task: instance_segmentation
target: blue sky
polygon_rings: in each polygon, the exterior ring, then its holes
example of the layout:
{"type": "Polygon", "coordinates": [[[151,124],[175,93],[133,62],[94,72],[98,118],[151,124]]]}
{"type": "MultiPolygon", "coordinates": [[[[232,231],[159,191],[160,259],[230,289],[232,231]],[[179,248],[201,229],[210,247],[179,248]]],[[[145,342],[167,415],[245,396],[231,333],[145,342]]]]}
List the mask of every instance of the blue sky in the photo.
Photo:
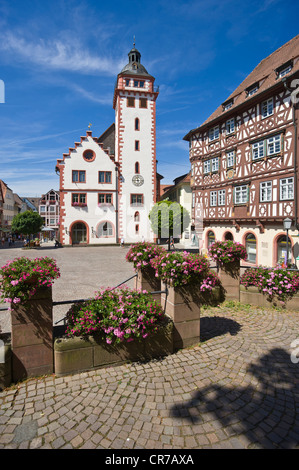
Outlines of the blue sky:
{"type": "Polygon", "coordinates": [[[187,131],[200,125],[231,93],[263,58],[298,34],[299,1],[295,0],[244,0],[184,0],[138,0],[96,0],[26,0],[0,1],[0,78],[5,84],[5,103],[0,103],[0,176],[18,195],[37,197],[51,189],[58,189],[59,183],[55,170],[56,161],[85,133],[90,122],[94,136],[99,136],[115,121],[112,100],[116,76],[128,61],[128,54],[136,36],[136,47],[141,53],[141,61],[160,88],[157,104],[157,148],[158,172],[164,176],[162,184],[172,183],[173,179],[189,171],[188,143],[182,140],[187,131]]]}

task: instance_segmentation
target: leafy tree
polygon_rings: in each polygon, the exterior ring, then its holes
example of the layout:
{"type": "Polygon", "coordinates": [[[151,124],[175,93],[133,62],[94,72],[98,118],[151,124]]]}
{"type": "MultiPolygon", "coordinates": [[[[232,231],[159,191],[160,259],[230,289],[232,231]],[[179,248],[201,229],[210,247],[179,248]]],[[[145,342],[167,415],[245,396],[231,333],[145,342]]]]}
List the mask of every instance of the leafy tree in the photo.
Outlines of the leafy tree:
{"type": "Polygon", "coordinates": [[[186,209],[181,205],[177,202],[167,200],[163,200],[156,203],[150,211],[149,216],[150,221],[153,232],[160,238],[168,238],[168,249],[170,249],[170,236],[179,238],[184,230],[189,226],[190,220],[190,215],[187,209],[186,209]]]}
{"type": "Polygon", "coordinates": [[[29,236],[38,232],[39,232],[44,224],[43,218],[36,212],[30,210],[18,214],[13,218],[12,223],[12,232],[23,234],[29,236]]]}

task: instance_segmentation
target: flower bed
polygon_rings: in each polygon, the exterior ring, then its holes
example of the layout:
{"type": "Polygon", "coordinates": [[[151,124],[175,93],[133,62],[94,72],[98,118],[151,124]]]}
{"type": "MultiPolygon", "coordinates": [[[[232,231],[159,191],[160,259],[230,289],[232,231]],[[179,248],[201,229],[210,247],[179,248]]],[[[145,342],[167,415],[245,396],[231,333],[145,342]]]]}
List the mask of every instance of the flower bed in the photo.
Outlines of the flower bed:
{"type": "Polygon", "coordinates": [[[74,304],[69,311],[67,315],[67,327],[66,334],[69,336],[85,336],[97,333],[105,340],[107,344],[118,344],[124,342],[130,342],[145,339],[148,335],[157,331],[164,317],[163,311],[161,305],[154,301],[151,295],[145,291],[141,292],[136,291],[126,288],[112,290],[110,288],[98,293],[95,298],[80,304],[74,304]]]}
{"type": "Polygon", "coordinates": [[[0,282],[1,298],[6,302],[12,304],[25,303],[36,294],[38,288],[49,287],[53,284],[54,279],[60,277],[60,272],[55,260],[48,257],[31,259],[20,257],[6,263],[0,270],[1,279],[0,282]]]}
{"type": "Polygon", "coordinates": [[[82,303],[73,305],[67,315],[67,327],[65,336],[55,340],[54,349],[55,372],[58,376],[77,371],[88,370],[113,364],[120,364],[128,361],[145,360],[173,353],[173,323],[164,314],[161,305],[153,300],[152,296],[145,291],[137,291],[126,288],[112,290],[108,288],[97,294],[94,298],[82,303]]]}
{"type": "Polygon", "coordinates": [[[288,271],[279,266],[274,268],[260,267],[256,269],[246,269],[240,280],[240,284],[246,288],[253,286],[257,288],[259,292],[264,294],[268,299],[270,301],[276,300],[282,303],[286,302],[290,298],[299,291],[299,272],[295,271],[288,271]]]}
{"type": "Polygon", "coordinates": [[[151,260],[150,264],[155,270],[155,276],[165,283],[171,284],[173,287],[177,287],[192,284],[199,283],[201,291],[209,290],[218,285],[219,281],[217,276],[213,273],[209,271],[209,261],[204,257],[199,255],[186,252],[165,252],[151,260]]]}
{"type": "Polygon", "coordinates": [[[240,243],[231,240],[223,241],[222,242],[218,241],[214,242],[209,248],[209,256],[214,260],[220,265],[225,265],[229,263],[239,262],[241,259],[246,260],[247,254],[245,246],[240,243]]]}
{"type": "Polygon", "coordinates": [[[134,361],[147,361],[154,358],[166,356],[173,353],[173,324],[170,320],[164,319],[159,325],[158,331],[139,342],[122,342],[118,344],[107,344],[100,334],[71,337],[60,337],[55,340],[54,345],[54,359],[55,375],[59,377],[67,374],[80,372],[105,367],[112,366],[134,361]]]}
{"type": "Polygon", "coordinates": [[[150,261],[163,253],[166,253],[166,250],[161,246],[152,243],[146,242],[138,242],[140,243],[132,244],[126,256],[126,260],[129,262],[132,262],[135,270],[151,267],[150,261]]]}

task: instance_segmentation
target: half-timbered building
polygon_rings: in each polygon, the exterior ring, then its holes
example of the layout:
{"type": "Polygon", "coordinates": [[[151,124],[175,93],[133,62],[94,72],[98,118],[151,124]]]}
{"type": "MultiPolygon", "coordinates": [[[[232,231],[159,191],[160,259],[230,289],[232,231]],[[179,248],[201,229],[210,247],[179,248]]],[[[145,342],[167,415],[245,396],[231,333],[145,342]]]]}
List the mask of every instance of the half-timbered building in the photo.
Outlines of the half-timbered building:
{"type": "Polygon", "coordinates": [[[299,56],[299,34],[262,61],[200,127],[192,130],[183,138],[189,142],[191,169],[192,207],[192,221],[202,249],[206,250],[213,241],[231,239],[243,243],[246,247],[248,256],[247,264],[273,266],[286,260],[286,250],[290,262],[294,262],[298,254],[298,173],[299,157],[298,146],[299,56]],[[284,223],[285,218],[292,219],[292,226],[287,239],[284,223]]]}

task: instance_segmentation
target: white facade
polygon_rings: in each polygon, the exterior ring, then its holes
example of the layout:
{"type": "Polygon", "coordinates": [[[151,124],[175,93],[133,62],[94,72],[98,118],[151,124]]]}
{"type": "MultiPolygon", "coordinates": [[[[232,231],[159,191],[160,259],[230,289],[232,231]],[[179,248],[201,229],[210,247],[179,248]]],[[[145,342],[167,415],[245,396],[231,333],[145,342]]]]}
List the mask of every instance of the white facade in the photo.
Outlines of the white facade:
{"type": "Polygon", "coordinates": [[[62,180],[62,186],[60,190],[62,211],[61,241],[65,245],[85,243],[91,244],[106,243],[116,243],[116,237],[115,201],[116,193],[115,165],[110,157],[92,137],[89,130],[86,137],[81,137],[81,141],[60,164],[60,176],[62,180]],[[105,175],[108,182],[100,183],[100,173],[105,175]],[[93,157],[84,158],[90,153],[93,157]],[[106,199],[102,202],[103,195],[106,199]]]}

